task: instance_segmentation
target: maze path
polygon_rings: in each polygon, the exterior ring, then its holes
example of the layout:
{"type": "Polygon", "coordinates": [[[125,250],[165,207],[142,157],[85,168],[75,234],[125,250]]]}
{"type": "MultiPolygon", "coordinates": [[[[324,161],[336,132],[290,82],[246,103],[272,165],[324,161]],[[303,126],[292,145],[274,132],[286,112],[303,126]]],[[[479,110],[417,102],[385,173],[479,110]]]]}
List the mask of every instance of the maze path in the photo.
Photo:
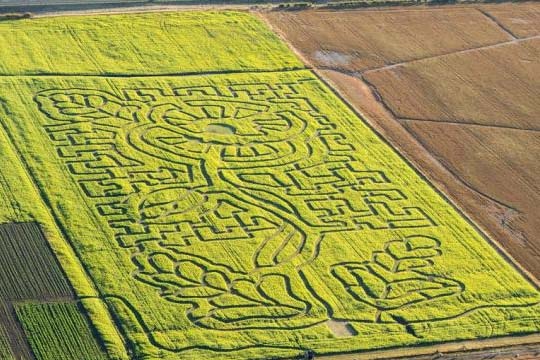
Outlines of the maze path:
{"type": "MultiPolygon", "coordinates": [[[[38,183],[43,187],[57,217],[69,231],[97,286],[114,307],[130,335],[157,351],[184,352],[190,349],[234,350],[273,347],[277,350],[311,348],[322,352],[455,339],[449,328],[462,328],[464,337],[532,330],[539,320],[534,307],[539,301],[538,292],[510,266],[445,201],[307,71],[286,73],[173,78],[42,80],[13,85],[33,103],[29,114],[13,114],[34,119],[24,122],[26,132],[41,138],[29,144],[31,152],[23,152],[38,183]],[[351,336],[337,340],[326,323],[333,320],[351,329],[351,336]],[[488,318],[526,318],[514,328],[493,327],[488,318]],[[55,185],[63,186],[61,197],[55,185]]],[[[8,127],[19,146],[27,135],[8,121],[8,127]]]]}

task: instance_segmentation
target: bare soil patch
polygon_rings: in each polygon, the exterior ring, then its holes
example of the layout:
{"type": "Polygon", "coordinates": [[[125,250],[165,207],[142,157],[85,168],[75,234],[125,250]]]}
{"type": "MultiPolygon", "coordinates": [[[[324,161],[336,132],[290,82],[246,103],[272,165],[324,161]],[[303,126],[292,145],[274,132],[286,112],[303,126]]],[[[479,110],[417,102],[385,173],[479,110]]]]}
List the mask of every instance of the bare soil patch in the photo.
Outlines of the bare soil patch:
{"type": "Polygon", "coordinates": [[[340,337],[345,337],[354,336],[358,334],[356,330],[347,322],[346,321],[332,320],[328,320],[327,324],[329,328],[335,336],[340,337]]]}
{"type": "Polygon", "coordinates": [[[376,11],[371,10],[335,11],[269,12],[264,15],[275,28],[280,29],[286,39],[305,57],[315,66],[325,68],[337,68],[349,71],[359,71],[405,61],[449,53],[461,50],[483,46],[509,40],[509,36],[500,27],[479,11],[467,8],[445,8],[430,10],[423,9],[376,11]]]}

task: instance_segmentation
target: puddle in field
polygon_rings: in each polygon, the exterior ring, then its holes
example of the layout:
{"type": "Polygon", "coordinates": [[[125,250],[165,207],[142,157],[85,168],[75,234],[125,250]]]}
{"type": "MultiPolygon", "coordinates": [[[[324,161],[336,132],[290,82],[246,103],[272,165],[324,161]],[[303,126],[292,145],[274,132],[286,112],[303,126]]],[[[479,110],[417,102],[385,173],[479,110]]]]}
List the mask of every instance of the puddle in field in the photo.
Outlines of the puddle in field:
{"type": "Polygon", "coordinates": [[[236,133],[236,129],[234,126],[223,124],[211,124],[206,127],[206,131],[212,133],[226,135],[232,135],[236,133]]]}
{"type": "Polygon", "coordinates": [[[358,333],[352,326],[349,322],[345,321],[335,320],[328,320],[326,323],[329,328],[336,337],[348,337],[357,335],[358,333]]]}
{"type": "Polygon", "coordinates": [[[353,56],[346,54],[334,51],[324,51],[318,50],[314,53],[314,57],[317,61],[326,66],[343,66],[349,64],[353,58],[353,56]]]}

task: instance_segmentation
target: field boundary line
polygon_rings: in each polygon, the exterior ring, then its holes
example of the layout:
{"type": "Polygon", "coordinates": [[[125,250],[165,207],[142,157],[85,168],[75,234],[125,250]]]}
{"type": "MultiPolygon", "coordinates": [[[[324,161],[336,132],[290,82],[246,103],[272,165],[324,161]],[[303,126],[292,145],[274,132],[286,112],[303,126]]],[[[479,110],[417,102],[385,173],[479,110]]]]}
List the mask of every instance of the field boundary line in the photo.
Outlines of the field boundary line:
{"type": "Polygon", "coordinates": [[[227,70],[205,71],[199,72],[195,71],[183,72],[161,73],[143,73],[139,74],[117,73],[76,73],[52,73],[20,74],[0,74],[0,78],[4,77],[5,78],[27,78],[50,77],[73,77],[120,78],[140,78],[163,77],[179,77],[202,76],[245,74],[256,73],[266,73],[270,74],[275,73],[283,73],[300,71],[305,70],[309,70],[309,68],[304,66],[305,67],[294,67],[279,69],[259,70],[255,69],[239,70],[227,70]]]}
{"type": "MultiPolygon", "coordinates": [[[[49,199],[37,184],[28,164],[19,151],[9,130],[0,116],[0,135],[4,135],[9,147],[12,150],[29,182],[38,196],[44,208],[43,212],[51,219],[50,225],[58,232],[60,240],[65,244],[68,255],[72,259],[76,268],[80,274],[76,274],[69,276],[70,273],[64,269],[64,264],[58,259],[62,269],[65,273],[75,293],[76,299],[80,299],[80,295],[75,290],[75,286],[73,286],[71,277],[76,278],[81,276],[86,280],[87,284],[83,285],[85,288],[89,286],[93,293],[97,295],[101,298],[101,294],[81,259],[80,255],[67,235],[66,230],[62,225],[55,214],[53,208],[48,205],[49,199]]],[[[107,319],[108,325],[121,340],[125,352],[127,355],[126,341],[120,334],[119,330],[115,324],[109,310],[107,319]]],[[[1,115],[6,115],[6,105],[4,101],[0,99],[0,107],[1,115]]],[[[98,340],[105,343],[109,340],[115,343],[115,339],[105,339],[100,332],[98,340]]],[[[45,236],[47,241],[53,250],[56,258],[58,258],[55,249],[49,238],[45,236]]],[[[96,327],[93,320],[88,316],[91,320],[92,326],[96,327]]],[[[65,264],[70,268],[69,264],[65,264]]]]}
{"type": "Polygon", "coordinates": [[[300,62],[304,64],[304,70],[312,70],[316,68],[313,65],[301,52],[296,49],[293,45],[287,38],[285,34],[279,28],[274,26],[266,17],[262,12],[254,12],[254,15],[258,18],[281,40],[300,61],[300,62]]]}
{"type": "MultiPolygon", "coordinates": [[[[521,214],[521,211],[497,199],[496,199],[489,195],[477,189],[464,179],[449,166],[442,161],[438,159],[437,160],[457,181],[461,183],[470,190],[474,192],[488,200],[497,204],[502,207],[506,208],[519,214],[521,214]]],[[[425,151],[429,152],[427,144],[421,139],[416,136],[410,132],[409,132],[414,139],[420,144],[421,144],[425,151]]],[[[410,131],[407,128],[406,131],[410,131]]]]}
{"type": "Polygon", "coordinates": [[[351,73],[359,73],[365,75],[369,74],[383,71],[390,70],[400,67],[413,63],[442,58],[448,56],[464,54],[482,50],[497,48],[519,43],[533,40],[540,39],[540,35],[529,36],[531,37],[518,38],[507,41],[494,44],[471,48],[461,50],[443,54],[410,60],[387,65],[382,67],[368,69],[360,71],[355,72],[351,70],[351,73]]]}
{"type": "MultiPolygon", "coordinates": [[[[489,195],[477,189],[473,186],[467,181],[463,179],[461,175],[458,174],[452,169],[444,163],[442,161],[438,160],[441,165],[459,182],[461,183],[471,191],[476,193],[482,197],[507,209],[515,212],[521,215],[521,211],[497,199],[496,199],[489,195]]],[[[427,144],[423,141],[415,136],[411,132],[411,136],[414,138],[428,151],[427,144]]]]}
{"type": "Polygon", "coordinates": [[[494,16],[485,10],[480,8],[476,8],[476,10],[482,14],[487,18],[494,23],[510,36],[511,38],[515,40],[519,39],[519,37],[514,34],[510,29],[505,26],[494,16]]]}
{"type": "Polygon", "coordinates": [[[473,122],[463,122],[447,120],[429,119],[425,119],[409,118],[396,116],[397,121],[410,122],[420,122],[437,123],[450,125],[461,126],[459,125],[467,126],[471,126],[491,128],[510,130],[522,131],[535,132],[540,132],[540,127],[539,129],[529,128],[523,128],[510,126],[500,125],[484,124],[473,122]]]}

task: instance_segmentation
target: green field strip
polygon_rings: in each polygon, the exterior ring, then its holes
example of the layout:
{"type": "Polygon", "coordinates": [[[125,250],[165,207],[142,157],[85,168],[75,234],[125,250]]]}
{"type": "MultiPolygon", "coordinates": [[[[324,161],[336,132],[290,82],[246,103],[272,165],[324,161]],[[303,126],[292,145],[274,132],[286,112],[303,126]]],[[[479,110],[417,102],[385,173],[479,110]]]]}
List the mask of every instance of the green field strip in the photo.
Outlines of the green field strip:
{"type": "MultiPolygon", "coordinates": [[[[10,188],[9,184],[4,175],[3,172],[0,172],[0,204],[3,204],[0,207],[0,216],[1,222],[9,222],[24,218],[24,214],[20,212],[18,203],[16,199],[15,194],[10,188]]],[[[26,221],[28,218],[25,219],[26,221]]]]}
{"type": "Polygon", "coordinates": [[[34,359],[32,352],[26,339],[23,331],[19,323],[16,318],[14,307],[11,303],[0,300],[0,359],[26,359],[30,360],[34,359]]]}
{"type": "Polygon", "coordinates": [[[0,281],[1,287],[0,298],[6,301],[12,301],[32,299],[53,299],[72,298],[74,295],[72,290],[49,246],[38,224],[34,223],[9,223],[0,225],[0,270],[0,281]]]}
{"type": "Polygon", "coordinates": [[[308,70],[287,72],[171,77],[110,78],[98,77],[5,77],[0,80],[0,90],[5,106],[0,119],[42,196],[122,330],[138,358],[191,359],[260,359],[270,356],[295,356],[311,348],[317,353],[334,353],[538,332],[540,328],[540,295],[538,290],[501,257],[489,243],[412,168],[308,70]],[[348,335],[335,331],[338,326],[352,329],[348,335]]]}
{"type": "MultiPolygon", "coordinates": [[[[2,121],[0,123],[0,163],[5,164],[0,171],[1,177],[4,181],[2,187],[9,196],[10,202],[0,202],[0,227],[20,226],[22,222],[34,221],[40,224],[41,230],[45,236],[48,243],[78,296],[85,297],[81,302],[91,316],[100,339],[105,344],[112,359],[126,359],[127,355],[122,341],[103,302],[99,299],[89,298],[97,296],[96,291],[84,272],[84,269],[74,254],[72,249],[66,241],[40,196],[31,179],[25,170],[22,160],[15,151],[4,129],[2,121]],[[8,224],[13,221],[16,224],[8,224]]],[[[43,259],[26,258],[24,259],[10,259],[5,261],[12,265],[17,262],[26,260],[30,264],[34,261],[42,263],[43,259]]],[[[16,250],[12,249],[8,252],[16,256],[24,254],[26,249],[22,249],[20,244],[15,244],[16,250]]],[[[4,267],[3,277],[13,279],[13,270],[4,267]]],[[[5,248],[11,241],[9,237],[0,247],[5,248]]],[[[50,277],[50,275],[36,274],[37,277],[50,277]]],[[[18,294],[30,293],[19,289],[18,294]]],[[[24,289],[25,284],[21,283],[19,288],[24,289]]],[[[11,286],[17,288],[10,279],[11,286]]],[[[6,318],[10,323],[15,320],[6,318]]],[[[36,252],[31,249],[29,253],[36,252]]],[[[17,297],[12,294],[10,298],[17,297]]],[[[9,324],[7,328],[13,328],[9,324]]],[[[11,306],[9,302],[5,304],[11,306]]],[[[15,348],[20,348],[17,344],[15,348]]]]}
{"type": "Polygon", "coordinates": [[[87,319],[75,302],[58,303],[25,303],[16,306],[17,316],[25,332],[33,352],[38,360],[76,359],[81,360],[104,360],[108,358],[95,339],[87,319]]]}
{"type": "MultiPolygon", "coordinates": [[[[5,360],[12,360],[14,359],[13,354],[12,354],[8,344],[5,337],[1,337],[3,338],[0,338],[0,359],[5,360]]],[[[4,335],[2,334],[2,336],[6,336],[4,335]]]]}
{"type": "Polygon", "coordinates": [[[34,211],[34,199],[30,199],[29,192],[25,191],[25,176],[24,170],[20,167],[18,159],[10,145],[10,142],[5,139],[0,128],[0,164],[4,164],[0,169],[0,223],[33,221],[35,217],[31,216],[34,211]]]}
{"type": "Polygon", "coordinates": [[[0,75],[85,74],[134,75],[232,71],[257,71],[302,68],[302,64],[272,32],[258,19],[242,12],[182,12],[178,13],[143,14],[49,18],[0,22],[0,42],[3,46],[0,56],[0,75]]]}

